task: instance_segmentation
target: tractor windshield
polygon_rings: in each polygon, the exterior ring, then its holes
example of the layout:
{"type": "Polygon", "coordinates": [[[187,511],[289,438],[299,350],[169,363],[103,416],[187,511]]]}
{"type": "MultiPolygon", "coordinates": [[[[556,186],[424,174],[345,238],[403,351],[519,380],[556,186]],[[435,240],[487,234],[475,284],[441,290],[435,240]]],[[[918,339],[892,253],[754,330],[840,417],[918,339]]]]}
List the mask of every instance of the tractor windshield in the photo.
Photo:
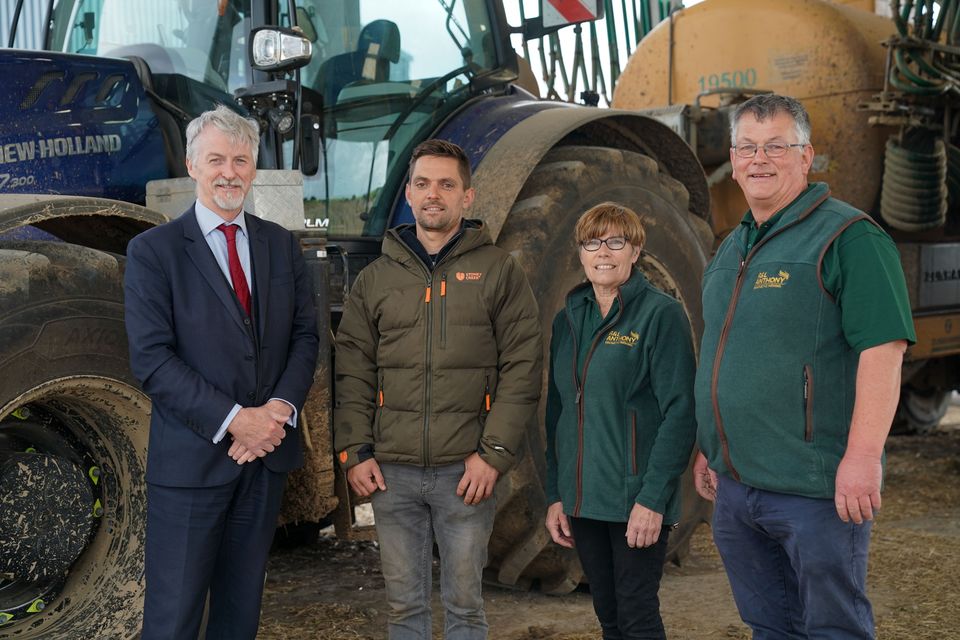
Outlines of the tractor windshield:
{"type": "Polygon", "coordinates": [[[332,236],[378,235],[382,233],[405,173],[405,160],[414,145],[426,137],[448,114],[471,95],[472,79],[499,67],[487,3],[482,0],[297,0],[299,25],[314,44],[314,57],[301,72],[303,85],[314,91],[322,105],[322,155],[319,173],[305,181],[307,223],[328,228],[332,236]]]}
{"type": "Polygon", "coordinates": [[[250,0],[233,0],[218,2],[214,0],[58,0],[54,7],[48,45],[51,50],[102,56],[141,58],[149,69],[154,90],[188,114],[194,115],[206,109],[213,102],[233,103],[232,91],[251,83],[245,43],[250,29],[250,0]]]}
{"type": "MultiPolygon", "coordinates": [[[[250,69],[248,55],[250,30],[266,23],[299,27],[313,45],[312,61],[297,72],[303,87],[303,114],[318,119],[313,131],[320,137],[317,174],[304,177],[305,211],[308,226],[327,228],[332,236],[382,235],[402,186],[410,150],[464,102],[481,90],[503,65],[487,0],[295,0],[296,16],[288,14],[292,3],[257,0],[55,0],[44,45],[54,51],[134,59],[139,73],[165,103],[193,117],[217,102],[235,105],[234,93],[264,78],[250,69]],[[279,7],[279,14],[265,14],[267,6],[279,7]]],[[[292,166],[293,141],[288,136],[284,145],[284,165],[292,166]]],[[[30,41],[25,28],[17,32],[17,40],[30,41]]]]}

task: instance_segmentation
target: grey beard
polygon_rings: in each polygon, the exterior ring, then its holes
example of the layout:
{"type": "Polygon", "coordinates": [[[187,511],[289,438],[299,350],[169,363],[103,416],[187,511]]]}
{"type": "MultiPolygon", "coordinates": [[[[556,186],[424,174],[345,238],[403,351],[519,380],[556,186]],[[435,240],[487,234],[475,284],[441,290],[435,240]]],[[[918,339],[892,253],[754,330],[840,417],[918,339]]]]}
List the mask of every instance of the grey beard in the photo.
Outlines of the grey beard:
{"type": "Polygon", "coordinates": [[[213,198],[217,206],[227,211],[234,211],[239,209],[242,207],[244,199],[244,195],[242,194],[236,198],[232,199],[216,193],[213,198]]]}

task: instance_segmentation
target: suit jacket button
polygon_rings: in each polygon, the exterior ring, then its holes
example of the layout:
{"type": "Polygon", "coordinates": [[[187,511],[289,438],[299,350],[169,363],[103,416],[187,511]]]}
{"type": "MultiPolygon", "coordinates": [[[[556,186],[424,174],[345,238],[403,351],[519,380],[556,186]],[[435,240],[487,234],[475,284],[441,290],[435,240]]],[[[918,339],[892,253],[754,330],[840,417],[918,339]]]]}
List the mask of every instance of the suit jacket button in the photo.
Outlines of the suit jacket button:
{"type": "Polygon", "coordinates": [[[248,392],[247,395],[248,400],[252,401],[254,400],[256,396],[255,392],[248,392]]]}
{"type": "Polygon", "coordinates": [[[248,326],[250,325],[250,319],[248,318],[244,318],[244,324],[248,326]]]}
{"type": "Polygon", "coordinates": [[[255,358],[254,357],[253,354],[246,354],[245,357],[246,360],[251,361],[255,358]]]}

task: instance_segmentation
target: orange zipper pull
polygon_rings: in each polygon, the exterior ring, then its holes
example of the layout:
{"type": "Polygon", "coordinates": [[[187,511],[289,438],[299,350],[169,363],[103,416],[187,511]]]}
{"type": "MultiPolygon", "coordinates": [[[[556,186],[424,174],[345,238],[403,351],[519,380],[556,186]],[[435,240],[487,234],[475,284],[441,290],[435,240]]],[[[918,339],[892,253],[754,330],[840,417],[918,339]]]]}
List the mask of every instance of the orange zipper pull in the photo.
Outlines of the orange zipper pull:
{"type": "Polygon", "coordinates": [[[425,303],[429,304],[431,301],[431,287],[427,285],[425,295],[425,303]]]}
{"type": "Polygon", "coordinates": [[[378,391],[378,400],[379,406],[383,407],[384,401],[383,393],[382,389],[378,391]]]}
{"type": "Polygon", "coordinates": [[[486,392],[485,397],[485,407],[487,412],[489,412],[491,408],[491,401],[490,394],[486,392]]]}

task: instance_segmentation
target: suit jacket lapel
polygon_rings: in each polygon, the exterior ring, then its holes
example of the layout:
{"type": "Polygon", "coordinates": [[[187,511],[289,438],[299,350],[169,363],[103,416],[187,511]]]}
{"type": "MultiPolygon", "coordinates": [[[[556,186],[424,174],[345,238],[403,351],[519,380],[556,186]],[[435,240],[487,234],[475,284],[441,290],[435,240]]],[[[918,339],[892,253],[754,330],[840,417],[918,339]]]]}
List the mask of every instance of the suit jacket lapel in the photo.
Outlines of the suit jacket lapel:
{"type": "Polygon", "coordinates": [[[248,231],[254,284],[253,300],[256,305],[258,334],[262,337],[265,333],[265,329],[268,319],[267,311],[268,287],[271,275],[270,268],[269,245],[259,218],[245,213],[246,225],[248,231]]]}
{"type": "Polygon", "coordinates": [[[240,309],[230,283],[226,280],[203,235],[197,222],[194,209],[192,208],[179,218],[183,222],[186,253],[228,312],[241,329],[246,332],[247,328],[244,324],[240,309]]]}

